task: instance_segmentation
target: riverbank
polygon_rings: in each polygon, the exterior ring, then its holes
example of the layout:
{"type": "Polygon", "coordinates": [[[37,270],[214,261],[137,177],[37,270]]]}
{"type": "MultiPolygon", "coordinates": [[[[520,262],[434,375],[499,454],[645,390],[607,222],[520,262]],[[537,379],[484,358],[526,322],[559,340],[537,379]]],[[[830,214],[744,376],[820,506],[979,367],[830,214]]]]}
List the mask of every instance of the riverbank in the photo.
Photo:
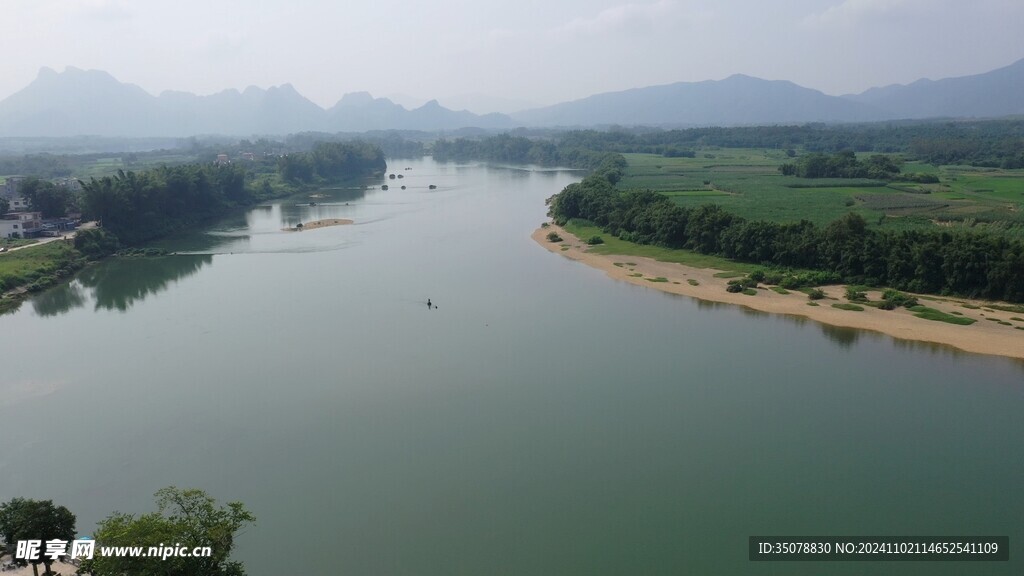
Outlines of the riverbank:
{"type": "MultiPolygon", "coordinates": [[[[1024,359],[1024,313],[1000,311],[990,306],[1001,304],[991,302],[919,295],[923,305],[954,316],[976,320],[972,325],[959,325],[917,317],[905,308],[888,311],[866,306],[860,311],[837,309],[831,304],[845,304],[845,285],[823,286],[826,297],[813,306],[803,292],[793,291],[785,295],[760,286],[755,295],[725,292],[729,279],[717,276],[723,271],[711,268],[699,268],[655,260],[645,257],[596,254],[586,243],[562,228],[552,224],[534,231],[531,237],[544,248],[603,271],[612,278],[669,293],[715,302],[734,304],[764,312],[802,316],[828,325],[875,331],[897,338],[946,345],[968,352],[1024,359]],[[550,242],[546,236],[553,231],[563,238],[563,242],[550,242]]],[[[868,291],[868,298],[873,301],[881,300],[881,291],[868,291]]]]}
{"type": "Polygon", "coordinates": [[[42,243],[0,254],[0,314],[16,310],[22,301],[30,295],[71,277],[86,264],[86,256],[74,248],[72,240],[59,239],[58,241],[42,243]]]}

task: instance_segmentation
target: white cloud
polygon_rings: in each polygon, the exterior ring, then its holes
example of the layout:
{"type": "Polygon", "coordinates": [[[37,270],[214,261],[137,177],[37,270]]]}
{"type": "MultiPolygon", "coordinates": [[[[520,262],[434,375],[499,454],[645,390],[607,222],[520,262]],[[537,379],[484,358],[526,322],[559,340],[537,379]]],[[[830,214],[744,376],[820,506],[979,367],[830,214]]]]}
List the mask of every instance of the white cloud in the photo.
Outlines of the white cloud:
{"type": "Polygon", "coordinates": [[[130,19],[135,15],[127,3],[121,0],[80,0],[78,8],[80,14],[87,17],[105,21],[130,19]]]}
{"type": "MultiPolygon", "coordinates": [[[[67,22],[79,19],[88,19],[106,22],[129,19],[134,16],[134,12],[129,3],[123,0],[38,0],[34,2],[20,2],[23,9],[35,10],[37,14],[54,22],[67,22]]],[[[20,3],[16,0],[13,4],[16,8],[20,3]]]]}
{"type": "Polygon", "coordinates": [[[893,14],[911,12],[923,9],[934,9],[943,1],[913,0],[843,0],[841,3],[831,6],[822,12],[810,15],[804,19],[804,24],[811,26],[854,26],[867,21],[876,20],[893,14]]]}
{"type": "Polygon", "coordinates": [[[589,18],[577,18],[552,30],[556,33],[597,35],[613,32],[624,29],[631,29],[647,27],[657,23],[667,16],[672,15],[678,8],[677,3],[672,0],[660,0],[651,4],[641,4],[629,3],[608,8],[589,18]]]}
{"type": "Polygon", "coordinates": [[[535,40],[546,39],[555,40],[585,37],[609,37],[617,34],[628,33],[632,35],[657,28],[662,29],[707,18],[709,13],[705,11],[687,9],[675,0],[660,0],[648,4],[628,3],[610,7],[590,16],[578,17],[563,23],[545,28],[522,28],[518,29],[498,28],[488,32],[487,39],[493,42],[535,40]]]}

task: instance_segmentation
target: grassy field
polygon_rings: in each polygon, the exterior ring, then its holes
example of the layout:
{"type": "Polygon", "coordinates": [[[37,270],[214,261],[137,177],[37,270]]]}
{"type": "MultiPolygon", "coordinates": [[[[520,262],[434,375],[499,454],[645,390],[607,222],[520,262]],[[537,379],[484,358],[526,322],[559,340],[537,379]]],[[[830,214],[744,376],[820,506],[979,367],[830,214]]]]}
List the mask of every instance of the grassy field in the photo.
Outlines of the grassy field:
{"type": "Polygon", "coordinates": [[[73,261],[80,259],[81,255],[67,242],[57,241],[38,246],[12,252],[0,254],[0,291],[57,275],[62,268],[66,272],[68,268],[75,265],[73,261]]]}
{"type": "Polygon", "coordinates": [[[849,212],[860,213],[872,226],[895,230],[943,225],[986,227],[1011,235],[1024,236],[1024,170],[1007,170],[954,166],[937,167],[910,161],[903,166],[903,173],[935,174],[941,181],[935,185],[904,182],[885,183],[871,180],[807,179],[784,176],[778,172],[778,166],[791,160],[782,151],[753,149],[716,149],[698,151],[695,158],[670,158],[649,154],[625,154],[629,167],[619,186],[624,189],[650,189],[664,194],[680,205],[688,206],[715,203],[745,218],[790,222],[806,219],[823,226],[849,212]]]}
{"type": "Polygon", "coordinates": [[[939,321],[959,325],[969,325],[975,323],[976,320],[959,316],[948,314],[933,308],[921,306],[916,306],[909,309],[916,317],[934,321],[939,321]]]}
{"type": "Polygon", "coordinates": [[[76,165],[73,169],[74,176],[82,179],[97,178],[114,175],[118,170],[133,171],[137,172],[165,165],[175,165],[197,161],[193,155],[169,152],[165,154],[149,155],[129,163],[119,156],[98,159],[76,165]]]}

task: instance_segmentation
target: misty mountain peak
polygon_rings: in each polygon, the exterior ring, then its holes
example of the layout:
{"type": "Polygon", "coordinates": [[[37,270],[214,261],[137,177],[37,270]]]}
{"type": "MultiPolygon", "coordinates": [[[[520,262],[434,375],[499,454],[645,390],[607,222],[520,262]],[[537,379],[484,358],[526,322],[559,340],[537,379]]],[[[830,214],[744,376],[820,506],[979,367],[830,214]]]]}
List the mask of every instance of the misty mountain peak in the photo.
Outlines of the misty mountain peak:
{"type": "Polygon", "coordinates": [[[363,106],[371,103],[375,100],[370,93],[365,91],[361,91],[357,92],[345,93],[338,103],[338,106],[363,106]]]}
{"type": "Polygon", "coordinates": [[[290,96],[293,95],[300,95],[291,83],[285,83],[278,86],[273,86],[266,91],[269,93],[271,92],[285,94],[290,96]]]}
{"type": "Polygon", "coordinates": [[[761,80],[761,79],[748,75],[740,73],[736,73],[729,76],[722,81],[725,82],[740,82],[761,80]]]}

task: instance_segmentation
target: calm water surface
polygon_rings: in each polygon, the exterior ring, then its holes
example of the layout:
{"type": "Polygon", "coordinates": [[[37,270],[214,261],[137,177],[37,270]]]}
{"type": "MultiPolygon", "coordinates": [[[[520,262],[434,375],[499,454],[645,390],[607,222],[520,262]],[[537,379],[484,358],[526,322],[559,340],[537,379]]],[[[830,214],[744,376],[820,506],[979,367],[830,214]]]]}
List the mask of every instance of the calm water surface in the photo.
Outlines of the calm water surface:
{"type": "Polygon", "coordinates": [[[602,273],[549,253],[528,238],[545,214],[544,199],[579,177],[572,172],[436,164],[428,160],[392,161],[390,191],[335,188],[313,208],[302,197],[254,209],[207,232],[173,240],[166,246],[188,254],[156,259],[110,260],[0,319],[0,501],[16,496],[54,499],[77,512],[82,533],[112,511],[148,512],[156,489],[169,485],[204,488],[221,501],[241,499],[259,520],[240,537],[238,555],[253,576],[288,574],[588,574],[1021,574],[1024,570],[1024,370],[1020,364],[687,299],[609,280],[602,273]],[[749,563],[747,537],[766,535],[1010,535],[1009,563],[749,563]],[[280,228],[327,217],[352,218],[357,224],[296,233],[280,228]]]}

